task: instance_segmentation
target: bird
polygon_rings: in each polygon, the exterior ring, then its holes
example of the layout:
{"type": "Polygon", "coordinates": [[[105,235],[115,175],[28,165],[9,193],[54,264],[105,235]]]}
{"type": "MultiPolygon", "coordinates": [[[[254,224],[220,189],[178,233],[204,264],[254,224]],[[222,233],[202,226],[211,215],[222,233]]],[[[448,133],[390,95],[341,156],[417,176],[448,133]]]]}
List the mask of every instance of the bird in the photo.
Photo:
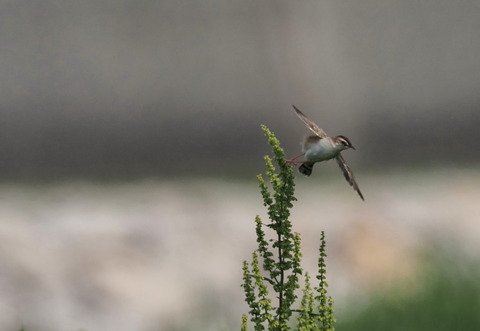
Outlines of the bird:
{"type": "Polygon", "coordinates": [[[350,140],[345,136],[341,135],[330,137],[316,123],[311,120],[301,111],[294,105],[292,105],[296,114],[300,119],[315,135],[306,136],[302,144],[303,153],[293,158],[285,161],[292,164],[301,163],[299,170],[300,173],[306,176],[310,176],[313,170],[313,167],[315,163],[329,160],[334,158],[342,171],[346,180],[358,194],[363,201],[365,200],[356,182],[354,175],[341,154],[342,151],[348,149],[355,149],[350,140]],[[304,155],[305,160],[296,161],[296,160],[304,155]]]}

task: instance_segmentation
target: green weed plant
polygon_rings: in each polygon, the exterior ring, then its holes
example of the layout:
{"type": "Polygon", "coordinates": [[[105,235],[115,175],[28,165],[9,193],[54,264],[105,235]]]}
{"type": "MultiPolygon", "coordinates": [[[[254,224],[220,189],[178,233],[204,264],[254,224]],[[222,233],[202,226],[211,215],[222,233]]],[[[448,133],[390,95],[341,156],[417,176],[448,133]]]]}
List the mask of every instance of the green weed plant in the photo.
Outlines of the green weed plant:
{"type": "Polygon", "coordinates": [[[255,219],[258,248],[253,252],[251,262],[243,261],[243,287],[245,294],[245,300],[251,310],[242,316],[241,331],[248,330],[249,319],[253,326],[255,331],[265,330],[284,331],[290,330],[311,331],[329,331],[334,330],[333,301],[327,294],[326,270],[325,259],[325,234],[321,232],[316,284],[313,288],[309,274],[304,272],[301,266],[301,239],[300,234],[293,232],[290,218],[290,210],[296,200],[294,193],[295,184],[292,168],[285,160],[285,155],[279,141],[269,129],[262,125],[263,130],[273,151],[273,160],[269,156],[265,157],[267,183],[262,175],[257,176],[262,197],[268,212],[268,222],[264,223],[258,215],[255,219]],[[302,295],[299,301],[299,294],[303,278],[303,284],[302,295]],[[267,232],[272,234],[271,239],[267,239],[267,232]]]}

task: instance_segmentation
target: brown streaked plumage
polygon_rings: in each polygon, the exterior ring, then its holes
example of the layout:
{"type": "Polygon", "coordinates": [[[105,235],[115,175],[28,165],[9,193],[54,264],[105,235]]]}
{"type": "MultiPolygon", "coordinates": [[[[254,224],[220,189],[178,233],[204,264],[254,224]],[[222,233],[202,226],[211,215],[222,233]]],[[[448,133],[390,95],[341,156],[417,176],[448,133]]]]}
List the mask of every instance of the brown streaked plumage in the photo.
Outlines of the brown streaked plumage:
{"type": "Polygon", "coordinates": [[[327,134],[315,123],[308,118],[294,105],[292,105],[297,115],[305,124],[311,131],[321,138],[327,137],[327,134]]]}
{"type": "Polygon", "coordinates": [[[355,180],[354,174],[353,173],[349,167],[341,154],[339,153],[336,158],[336,160],[339,166],[343,173],[345,178],[350,185],[356,191],[363,201],[365,200],[355,180]]]}
{"type": "Polygon", "coordinates": [[[305,151],[309,149],[318,143],[321,138],[320,137],[315,135],[316,136],[307,136],[305,137],[303,142],[302,145],[303,150],[305,151]]]}

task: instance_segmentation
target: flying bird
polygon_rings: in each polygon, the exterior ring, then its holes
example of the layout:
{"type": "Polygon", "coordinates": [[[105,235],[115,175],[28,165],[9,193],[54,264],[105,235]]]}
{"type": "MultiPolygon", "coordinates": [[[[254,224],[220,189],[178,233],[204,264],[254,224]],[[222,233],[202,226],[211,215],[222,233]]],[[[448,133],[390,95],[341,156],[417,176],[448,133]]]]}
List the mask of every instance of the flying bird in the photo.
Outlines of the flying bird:
{"type": "Polygon", "coordinates": [[[365,200],[355,180],[353,173],[347,164],[340,152],[347,149],[355,149],[350,141],[346,136],[340,135],[333,137],[329,137],[318,125],[308,118],[294,105],[293,106],[294,110],[300,119],[315,135],[307,136],[304,140],[302,144],[303,153],[291,159],[286,161],[293,164],[300,163],[299,172],[306,176],[310,176],[312,172],[315,163],[329,160],[335,158],[347,181],[359,195],[362,200],[365,200]],[[306,160],[302,161],[295,161],[302,156],[304,156],[306,160]]]}

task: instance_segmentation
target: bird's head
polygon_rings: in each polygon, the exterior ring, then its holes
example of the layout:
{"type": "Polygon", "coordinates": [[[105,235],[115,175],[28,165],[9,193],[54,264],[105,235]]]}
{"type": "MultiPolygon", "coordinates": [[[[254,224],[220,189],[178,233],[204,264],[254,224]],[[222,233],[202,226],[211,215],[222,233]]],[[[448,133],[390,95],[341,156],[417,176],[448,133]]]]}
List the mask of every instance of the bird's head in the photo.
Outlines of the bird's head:
{"type": "Polygon", "coordinates": [[[341,147],[342,151],[343,150],[351,148],[355,150],[354,146],[352,144],[349,139],[345,136],[341,135],[334,137],[333,141],[334,141],[337,147],[341,147]]]}

